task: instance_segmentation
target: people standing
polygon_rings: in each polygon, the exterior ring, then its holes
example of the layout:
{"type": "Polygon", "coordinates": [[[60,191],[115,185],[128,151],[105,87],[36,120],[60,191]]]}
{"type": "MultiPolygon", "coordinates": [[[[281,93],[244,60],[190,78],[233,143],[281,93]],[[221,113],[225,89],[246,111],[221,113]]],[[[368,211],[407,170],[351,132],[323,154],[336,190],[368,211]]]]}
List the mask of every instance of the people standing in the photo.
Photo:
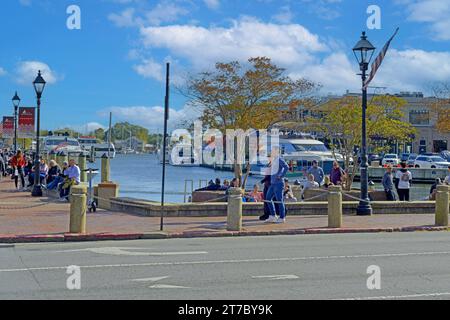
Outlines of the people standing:
{"type": "Polygon", "coordinates": [[[15,156],[13,156],[11,160],[11,164],[13,171],[13,177],[15,184],[16,190],[19,190],[18,184],[19,176],[21,182],[22,190],[26,189],[25,182],[23,168],[25,167],[26,163],[25,158],[23,155],[21,150],[18,150],[15,156]]]}
{"type": "Polygon", "coordinates": [[[267,198],[269,202],[270,216],[266,221],[268,223],[285,223],[286,221],[285,215],[286,213],[284,201],[283,197],[284,183],[284,178],[289,170],[289,166],[287,164],[279,155],[279,147],[273,147],[271,157],[272,158],[271,165],[271,171],[270,182],[271,184],[267,193],[267,198]],[[276,215],[275,201],[279,208],[280,217],[277,217],[276,215]]]}
{"type": "Polygon", "coordinates": [[[330,179],[332,184],[337,186],[343,184],[345,177],[345,173],[343,169],[342,169],[337,161],[334,161],[333,163],[333,167],[330,175],[330,179]]]}
{"type": "Polygon", "coordinates": [[[382,184],[384,188],[387,200],[390,201],[395,201],[396,197],[394,191],[394,184],[392,170],[392,166],[389,165],[386,169],[386,171],[382,179],[382,184]]]}
{"type": "Polygon", "coordinates": [[[401,162],[401,169],[397,171],[396,176],[396,183],[398,187],[398,192],[400,202],[401,201],[410,201],[410,190],[412,182],[412,174],[407,168],[407,166],[405,162],[401,162]]]}
{"type": "Polygon", "coordinates": [[[320,188],[322,184],[325,176],[323,168],[320,167],[317,160],[313,160],[312,165],[307,171],[308,176],[310,174],[312,174],[314,177],[314,181],[318,183],[320,188]]]}

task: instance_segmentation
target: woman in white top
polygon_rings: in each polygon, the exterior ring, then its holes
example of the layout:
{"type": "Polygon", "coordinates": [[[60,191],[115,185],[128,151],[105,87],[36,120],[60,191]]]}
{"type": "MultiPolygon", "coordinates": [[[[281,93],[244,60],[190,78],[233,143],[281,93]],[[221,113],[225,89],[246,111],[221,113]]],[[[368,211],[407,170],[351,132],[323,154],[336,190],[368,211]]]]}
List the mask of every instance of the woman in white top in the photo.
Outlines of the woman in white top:
{"type": "Polygon", "coordinates": [[[397,189],[400,201],[410,201],[410,191],[412,180],[412,176],[411,172],[407,169],[406,164],[407,163],[402,163],[401,166],[403,168],[396,172],[396,179],[397,189]]]}

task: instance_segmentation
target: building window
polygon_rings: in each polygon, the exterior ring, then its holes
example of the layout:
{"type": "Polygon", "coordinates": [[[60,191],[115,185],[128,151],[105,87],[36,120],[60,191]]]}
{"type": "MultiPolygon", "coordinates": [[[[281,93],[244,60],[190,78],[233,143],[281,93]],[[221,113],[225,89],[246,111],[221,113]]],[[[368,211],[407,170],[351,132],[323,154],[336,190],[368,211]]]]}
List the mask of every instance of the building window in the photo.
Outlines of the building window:
{"type": "Polygon", "coordinates": [[[430,125],[430,114],[428,110],[411,110],[409,114],[410,123],[413,125],[430,125]]]}

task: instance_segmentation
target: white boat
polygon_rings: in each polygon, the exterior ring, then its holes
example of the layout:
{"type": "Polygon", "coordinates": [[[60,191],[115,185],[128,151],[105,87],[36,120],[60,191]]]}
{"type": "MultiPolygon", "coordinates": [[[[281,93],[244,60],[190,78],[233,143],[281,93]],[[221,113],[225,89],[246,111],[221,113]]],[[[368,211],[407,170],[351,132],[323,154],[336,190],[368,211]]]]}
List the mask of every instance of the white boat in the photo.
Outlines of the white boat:
{"type": "MultiPolygon", "coordinates": [[[[171,146],[168,147],[166,153],[166,164],[169,164],[173,166],[182,167],[196,167],[200,166],[199,159],[195,152],[193,147],[190,145],[177,144],[177,147],[171,146]]],[[[158,160],[162,165],[163,161],[163,154],[162,149],[159,149],[157,153],[158,160]]]]}
{"type": "Polygon", "coordinates": [[[73,153],[78,153],[78,154],[82,153],[86,154],[85,150],[81,146],[77,139],[65,136],[46,136],[41,141],[41,147],[40,149],[44,152],[49,153],[52,151],[56,153],[63,152],[66,154],[73,153]]]}
{"type": "Polygon", "coordinates": [[[116,152],[114,144],[112,142],[108,147],[108,143],[98,143],[96,137],[84,136],[80,136],[78,140],[83,149],[90,154],[93,152],[95,158],[101,158],[104,154],[109,155],[110,158],[115,158],[116,156],[116,152]]]}
{"type": "MultiPolygon", "coordinates": [[[[333,162],[336,160],[342,165],[344,160],[341,154],[337,154],[333,155],[331,151],[327,149],[323,142],[310,138],[280,138],[279,142],[281,157],[288,163],[290,170],[286,177],[297,178],[301,180],[306,179],[306,171],[311,167],[314,160],[318,162],[320,167],[324,170],[325,174],[330,174],[333,162]]],[[[251,165],[250,175],[263,176],[267,174],[267,165],[259,163],[260,164],[251,165]]]]}

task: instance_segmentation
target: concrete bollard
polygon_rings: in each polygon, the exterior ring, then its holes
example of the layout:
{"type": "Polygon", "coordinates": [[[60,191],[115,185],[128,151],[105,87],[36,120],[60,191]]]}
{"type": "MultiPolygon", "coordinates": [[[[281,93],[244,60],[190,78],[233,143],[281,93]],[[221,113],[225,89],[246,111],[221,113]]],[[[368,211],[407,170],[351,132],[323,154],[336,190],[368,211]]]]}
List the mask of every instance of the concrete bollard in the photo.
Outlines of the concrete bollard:
{"type": "Polygon", "coordinates": [[[63,163],[66,162],[68,162],[68,158],[66,154],[63,152],[61,152],[57,154],[56,159],[56,160],[58,164],[61,168],[63,167],[63,163]]]}
{"type": "Polygon", "coordinates": [[[239,188],[230,188],[229,191],[227,211],[227,231],[241,231],[242,227],[242,190],[239,188]]]}
{"type": "Polygon", "coordinates": [[[298,185],[293,185],[291,186],[292,192],[295,198],[299,201],[303,200],[302,199],[302,187],[298,185]]]}
{"type": "Polygon", "coordinates": [[[54,152],[53,150],[49,152],[49,162],[52,160],[56,161],[56,155],[55,150],[54,152]]]}
{"type": "Polygon", "coordinates": [[[78,160],[77,162],[80,169],[80,178],[81,182],[87,182],[88,180],[87,175],[88,175],[87,171],[85,171],[87,168],[87,157],[83,154],[82,153],[78,156],[78,160]]]}
{"type": "Polygon", "coordinates": [[[343,214],[342,201],[342,190],[341,186],[329,186],[328,203],[328,228],[342,228],[343,222],[342,223],[343,217],[342,219],[343,214]]]}
{"type": "Polygon", "coordinates": [[[107,154],[104,154],[101,159],[101,182],[110,182],[110,160],[107,154]]]}
{"type": "Polygon", "coordinates": [[[86,234],[86,218],[87,202],[86,187],[82,186],[72,186],[71,190],[70,201],[70,221],[69,232],[71,233],[86,234]]]}
{"type": "Polygon", "coordinates": [[[449,209],[450,195],[450,186],[444,185],[439,185],[438,187],[437,185],[436,202],[436,213],[435,222],[436,226],[440,226],[447,227],[449,226],[449,221],[448,219],[450,211],[449,209]]]}
{"type": "Polygon", "coordinates": [[[100,183],[97,190],[98,196],[98,207],[105,210],[111,210],[111,204],[110,199],[117,198],[119,195],[119,185],[115,183],[109,182],[105,183],[100,183]]]}

